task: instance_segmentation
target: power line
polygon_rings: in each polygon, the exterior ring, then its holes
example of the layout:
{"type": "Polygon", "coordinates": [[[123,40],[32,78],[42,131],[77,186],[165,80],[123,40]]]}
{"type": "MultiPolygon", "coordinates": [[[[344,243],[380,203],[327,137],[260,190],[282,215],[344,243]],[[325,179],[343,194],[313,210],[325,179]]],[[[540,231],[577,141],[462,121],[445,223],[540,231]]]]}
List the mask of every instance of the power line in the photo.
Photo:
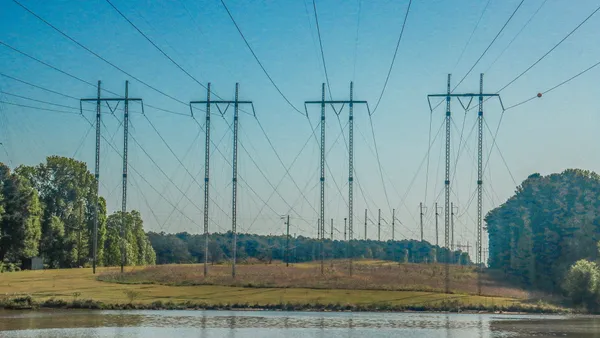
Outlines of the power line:
{"type": "Polygon", "coordinates": [[[451,73],[453,73],[456,68],[462,59],[466,50],[470,43],[474,34],[479,26],[480,23],[486,11],[491,0],[488,0],[479,17],[479,18],[468,39],[462,50],[460,55],[451,73]]]}
{"type": "Polygon", "coordinates": [[[93,128],[95,126],[90,126],[85,134],[82,138],[72,157],[73,158],[75,158],[81,148],[84,144],[89,134],[93,128]]]}
{"type": "Polygon", "coordinates": [[[401,30],[395,49],[393,56],[382,90],[378,100],[373,111],[373,115],[374,114],[378,107],[381,101],[388,83],[391,74],[395,61],[398,51],[400,43],[402,39],[403,34],[409,13],[412,2],[412,0],[409,0],[401,30]]]}
{"type": "Polygon", "coordinates": [[[322,61],[325,74],[326,81],[330,97],[331,99],[332,97],[332,93],[329,80],[324,53],[321,35],[318,17],[316,4],[316,0],[313,0],[313,6],[315,19],[319,42],[322,61]]]}
{"type": "MultiPolygon", "coordinates": [[[[493,138],[492,145],[491,145],[484,169],[487,168],[494,146],[495,146],[506,168],[507,169],[512,180],[514,185],[516,186],[518,185],[511,170],[510,169],[496,141],[497,133],[496,133],[493,138]]],[[[492,136],[492,132],[486,120],[484,120],[486,127],[492,136]]],[[[499,129],[500,123],[499,124],[497,130],[499,129]]]]}
{"type": "Polygon", "coordinates": [[[25,84],[33,87],[39,89],[58,95],[72,99],[79,101],[79,98],[62,93],[39,86],[11,76],[0,72],[0,76],[3,76],[12,80],[25,84]]]}
{"type": "Polygon", "coordinates": [[[429,177],[430,157],[431,142],[432,124],[432,119],[433,111],[430,111],[429,121],[428,142],[428,150],[426,155],[427,157],[426,173],[425,188],[425,195],[424,199],[425,205],[427,202],[428,187],[429,177]]]}
{"type": "MultiPolygon", "coordinates": [[[[177,207],[170,201],[153,186],[137,169],[130,164],[128,164],[129,168],[135,173],[153,190],[164,200],[172,206],[177,207]]],[[[112,144],[108,142],[104,135],[101,135],[102,139],[122,158],[122,155],[112,144]]],[[[182,215],[190,221],[200,227],[200,225],[190,218],[182,211],[179,209],[177,209],[182,215]]],[[[93,125],[93,124],[85,115],[77,114],[88,122],[88,124],[93,125]]],[[[171,179],[171,178],[167,176],[167,179],[171,181],[172,184],[174,184],[171,179]]],[[[140,145],[140,149],[145,150],[141,147],[140,145]]],[[[158,169],[162,170],[159,166],[158,169]]]]}
{"type": "Polygon", "coordinates": [[[295,158],[293,162],[287,168],[285,165],[279,154],[275,148],[273,143],[268,135],[259,119],[255,117],[258,125],[266,139],[269,145],[275,154],[278,160],[283,167],[286,171],[283,177],[288,176],[299,191],[304,199],[315,212],[317,211],[307,198],[302,192],[299,186],[294,178],[289,173],[289,172],[293,165],[296,160],[303,151],[310,140],[310,136],[306,143],[303,146],[298,154],[295,158]]]}
{"type": "Polygon", "coordinates": [[[291,102],[283,93],[268,72],[252,48],[242,32],[239,26],[233,17],[230,11],[227,6],[223,0],[221,2],[226,11],[246,45],[261,68],[264,73],[283,99],[297,112],[304,115],[304,113],[294,106],[291,102]]]}
{"type": "MultiPolygon", "coordinates": [[[[164,56],[179,69],[183,72],[195,82],[201,86],[205,89],[207,89],[206,85],[205,85],[199,81],[192,75],[187,71],[173,59],[157,45],[143,32],[130,20],[109,0],[105,0],[121,17],[125,20],[139,33],[150,43],[164,56]]],[[[215,94],[217,97],[219,96],[215,94]]]]}
{"type": "MultiPolygon", "coordinates": [[[[33,98],[20,95],[0,90],[0,93],[11,96],[31,101],[35,102],[42,103],[59,107],[73,109],[74,109],[78,111],[81,109],[78,107],[74,107],[55,103],[47,101],[35,99],[33,98]]],[[[95,110],[85,109],[82,111],[95,112],[95,110]]]]}
{"type": "Polygon", "coordinates": [[[80,115],[80,113],[74,112],[65,111],[47,108],[38,107],[20,104],[17,103],[0,100],[0,103],[2,103],[10,105],[17,106],[25,108],[29,108],[34,109],[47,111],[59,113],[76,115],[80,115]]]}
{"type": "Polygon", "coordinates": [[[381,180],[384,192],[388,206],[389,207],[391,213],[392,208],[389,199],[385,182],[383,177],[383,173],[377,144],[371,115],[369,115],[369,119],[372,133],[372,136],[374,144],[376,156],[378,166],[381,180]]]}
{"type": "Polygon", "coordinates": [[[524,30],[538,13],[548,0],[544,0],[534,13],[532,14],[528,20],[522,27],[519,31],[511,40],[508,44],[484,72],[485,73],[487,73],[492,67],[500,58],[524,30]]]}
{"type": "Polygon", "coordinates": [[[547,56],[555,49],[559,46],[576,31],[584,24],[595,14],[600,10],[600,5],[589,15],[572,30],[556,44],[536,61],[512,80],[500,89],[497,93],[499,93],[516,81],[545,58],[547,56]]]}
{"type": "Polygon", "coordinates": [[[361,7],[362,2],[363,1],[359,0],[358,1],[357,23],[355,38],[354,59],[353,70],[353,74],[352,78],[354,81],[355,77],[357,60],[357,53],[359,37],[360,19],[361,12],[362,6],[361,7]]]}
{"type": "Polygon", "coordinates": [[[188,107],[188,103],[182,101],[164,92],[149,84],[134,76],[120,67],[109,61],[100,55],[73,38],[28,8],[16,0],[13,0],[13,2],[20,6],[29,13],[64,37],[77,45],[104,62],[145,86],[157,92],[162,95],[171,99],[188,107]]]}
{"type": "Polygon", "coordinates": [[[522,0],[519,4],[515,9],[507,20],[499,31],[494,38],[476,61],[469,70],[458,83],[457,83],[452,91],[454,91],[466,78],[480,61],[484,56],[497,39],[503,31],[514,16],[524,2],[524,0],[522,0]]]}
{"type": "MultiPolygon", "coordinates": [[[[166,141],[162,135],[158,130],[152,121],[144,114],[145,119],[146,119],[151,127],[156,133],[159,137],[163,143],[175,158],[179,164],[186,172],[192,179],[201,190],[203,189],[203,186],[198,182],[196,178],[187,168],[182,161],[176,154],[171,147],[166,141]]],[[[220,210],[226,215],[228,214],[223,210],[218,203],[211,198],[211,200],[217,207],[220,210]]]]}
{"type": "MultiPolygon", "coordinates": [[[[4,42],[0,41],[0,45],[3,45],[8,48],[24,56],[44,65],[54,70],[74,79],[81,82],[89,85],[95,88],[97,87],[97,84],[92,83],[74,75],[64,71],[41,60],[12,46],[4,42]]],[[[120,95],[116,93],[105,89],[101,89],[101,90],[109,93],[115,95],[120,95]]]]}
{"type": "MultiPolygon", "coordinates": [[[[63,74],[79,81],[96,89],[97,85],[85,80],[59,68],[39,59],[28,54],[18,49],[0,41],[0,43],[13,50],[43,65],[63,74]]],[[[46,88],[42,88],[33,84],[15,78],[4,74],[0,74],[1,75],[14,80],[55,94],[56,94],[79,101],[79,99],[75,97],[61,93],[50,90],[46,88]]],[[[179,113],[174,111],[146,104],[145,106],[151,108],[165,112],[177,115],[190,116],[187,114],[179,113]]],[[[119,95],[112,91],[102,88],[101,90],[105,92],[109,93],[113,95],[119,95]]]]}
{"type": "MultiPolygon", "coordinates": [[[[591,70],[599,65],[600,65],[600,61],[571,77],[554,86],[549,89],[542,92],[541,93],[542,95],[550,92],[568,83],[578,77],[591,70]]],[[[533,96],[525,100],[513,105],[506,108],[505,110],[507,110],[512,109],[528,102],[534,99],[538,98],[538,95],[533,95],[533,96]]]]}

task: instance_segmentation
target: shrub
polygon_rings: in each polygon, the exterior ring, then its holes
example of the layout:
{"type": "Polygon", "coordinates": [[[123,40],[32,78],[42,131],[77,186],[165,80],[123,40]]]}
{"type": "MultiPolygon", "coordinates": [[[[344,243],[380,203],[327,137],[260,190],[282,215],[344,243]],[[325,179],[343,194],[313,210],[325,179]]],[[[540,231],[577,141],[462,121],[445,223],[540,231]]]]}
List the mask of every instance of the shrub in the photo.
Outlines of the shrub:
{"type": "Polygon", "coordinates": [[[600,269],[596,263],[585,260],[579,260],[570,268],[566,276],[564,284],[564,289],[571,298],[575,305],[584,305],[591,310],[597,308],[600,291],[599,289],[600,277],[600,269]]]}

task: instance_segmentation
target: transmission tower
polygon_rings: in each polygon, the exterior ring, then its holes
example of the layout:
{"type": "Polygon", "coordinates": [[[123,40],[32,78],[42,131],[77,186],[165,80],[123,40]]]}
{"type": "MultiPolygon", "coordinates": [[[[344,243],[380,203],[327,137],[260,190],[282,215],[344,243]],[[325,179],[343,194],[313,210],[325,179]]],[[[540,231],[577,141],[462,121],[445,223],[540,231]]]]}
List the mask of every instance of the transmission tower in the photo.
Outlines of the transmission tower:
{"type": "MultiPolygon", "coordinates": [[[[325,150],[326,104],[330,106],[338,116],[347,103],[349,107],[349,144],[348,148],[349,162],[349,167],[348,183],[349,187],[348,214],[348,223],[350,237],[353,233],[353,174],[354,170],[353,141],[353,114],[354,104],[365,104],[370,115],[371,113],[367,101],[359,101],[353,99],[353,82],[350,83],[350,100],[325,100],[325,83],[322,83],[322,93],[320,101],[305,101],[304,105],[307,118],[308,112],[307,105],[316,104],[320,105],[321,109],[321,127],[320,158],[320,219],[325,220],[325,165],[326,167],[325,150]],[[338,111],[334,105],[342,105],[338,111]]],[[[322,233],[320,238],[322,250],[324,238],[322,233]]],[[[324,274],[323,262],[320,269],[324,274]]],[[[322,258],[325,254],[322,252],[322,258]]]]}
{"type": "Polygon", "coordinates": [[[124,102],[124,117],[123,121],[124,135],[123,167],[122,180],[122,210],[120,235],[121,243],[120,247],[121,261],[121,273],[124,273],[124,265],[126,265],[125,240],[125,222],[126,220],[125,213],[127,209],[127,170],[128,164],[127,160],[128,146],[128,131],[129,113],[128,109],[130,101],[136,101],[141,103],[142,111],[144,115],[144,107],[142,98],[128,98],[128,81],[125,82],[125,96],[121,98],[101,98],[101,81],[98,81],[97,98],[88,98],[80,99],[80,110],[83,115],[82,102],[96,102],[96,136],[95,159],[95,194],[93,240],[93,272],[95,275],[97,263],[97,246],[98,224],[98,211],[100,164],[100,147],[101,131],[100,127],[101,121],[101,102],[106,103],[112,114],[115,111],[119,102],[124,102]],[[110,106],[109,102],[117,102],[114,109],[110,106]]]}
{"type": "Polygon", "coordinates": [[[478,202],[477,237],[478,247],[477,252],[478,274],[478,294],[481,295],[481,269],[480,265],[481,261],[482,211],[482,163],[483,101],[483,97],[498,97],[504,111],[504,107],[499,94],[493,93],[483,93],[483,74],[480,74],[480,89],[479,93],[471,93],[455,94],[451,92],[451,74],[448,74],[447,83],[447,93],[443,94],[428,94],[428,101],[431,112],[433,112],[431,105],[430,98],[435,97],[444,97],[446,101],[446,115],[445,119],[446,131],[445,192],[445,243],[447,255],[445,265],[445,273],[446,293],[450,292],[449,285],[450,237],[450,145],[450,139],[451,113],[450,104],[451,98],[456,97],[464,108],[468,110],[470,103],[466,107],[459,98],[471,98],[478,97],[479,101],[478,122],[478,178],[477,182],[478,196],[478,202]]]}
{"type": "Polygon", "coordinates": [[[190,110],[193,118],[193,105],[198,104],[206,105],[206,130],[205,153],[205,181],[204,222],[205,252],[205,276],[207,273],[207,252],[209,233],[209,179],[210,173],[209,169],[210,147],[210,109],[211,105],[215,105],[222,116],[226,113],[229,108],[232,104],[234,108],[233,129],[233,148],[232,171],[232,233],[233,237],[232,242],[232,277],[236,278],[237,242],[237,190],[238,168],[238,135],[239,109],[240,105],[250,105],[254,116],[256,116],[254,107],[252,101],[239,101],[239,83],[235,83],[235,96],[234,100],[210,100],[211,91],[209,82],[207,89],[207,100],[203,101],[190,101],[190,110]],[[225,105],[225,110],[220,108],[225,105]]]}

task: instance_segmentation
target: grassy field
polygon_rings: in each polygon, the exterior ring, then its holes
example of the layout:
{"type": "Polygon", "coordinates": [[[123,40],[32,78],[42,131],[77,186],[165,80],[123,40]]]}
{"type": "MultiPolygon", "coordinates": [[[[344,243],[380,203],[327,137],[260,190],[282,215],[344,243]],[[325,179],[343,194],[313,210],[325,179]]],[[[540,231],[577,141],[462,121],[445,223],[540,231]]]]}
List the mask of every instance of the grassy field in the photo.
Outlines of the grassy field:
{"type": "MultiPolygon", "coordinates": [[[[392,311],[407,310],[447,310],[470,309],[490,310],[501,309],[509,310],[556,311],[536,304],[529,304],[527,300],[505,296],[501,297],[480,296],[465,294],[443,294],[438,292],[416,291],[366,290],[287,287],[238,287],[222,285],[166,285],[141,281],[147,284],[115,283],[98,280],[98,275],[92,275],[91,268],[37,271],[28,271],[0,274],[0,307],[27,296],[27,303],[33,302],[38,305],[59,304],[63,307],[114,307],[120,304],[124,307],[151,308],[256,308],[279,309],[308,309],[392,311]]],[[[133,276],[145,271],[157,271],[155,267],[126,267],[126,275],[133,276]]],[[[176,269],[188,269],[197,273],[203,266],[160,266],[167,271],[182,271],[176,269]]],[[[240,266],[240,277],[251,271],[260,271],[257,266],[240,266]]],[[[112,268],[99,268],[99,275],[112,276],[119,271],[112,268]]],[[[314,266],[309,265],[295,266],[297,270],[304,270],[313,274],[314,266]]],[[[211,267],[211,274],[220,273],[218,267],[211,267]]],[[[285,266],[278,266],[275,270],[284,270],[285,266]]],[[[227,267],[223,266],[223,274],[227,267]]]]}
{"type": "MultiPolygon", "coordinates": [[[[349,275],[347,261],[340,260],[332,262],[326,262],[324,274],[321,274],[320,263],[311,262],[287,266],[280,262],[269,264],[237,265],[237,278],[231,278],[231,265],[221,265],[209,266],[209,275],[205,278],[203,272],[203,265],[164,265],[142,268],[136,268],[124,274],[114,271],[100,274],[100,280],[121,283],[175,285],[179,286],[202,285],[215,285],[241,287],[331,289],[445,292],[445,266],[440,264],[400,264],[383,261],[362,260],[354,263],[352,276],[349,275]]],[[[461,266],[450,266],[450,289],[452,293],[463,294],[477,294],[477,273],[473,267],[461,266]]],[[[529,298],[527,293],[521,289],[507,284],[500,278],[493,278],[485,272],[482,276],[482,295],[525,299],[529,298]]]]}

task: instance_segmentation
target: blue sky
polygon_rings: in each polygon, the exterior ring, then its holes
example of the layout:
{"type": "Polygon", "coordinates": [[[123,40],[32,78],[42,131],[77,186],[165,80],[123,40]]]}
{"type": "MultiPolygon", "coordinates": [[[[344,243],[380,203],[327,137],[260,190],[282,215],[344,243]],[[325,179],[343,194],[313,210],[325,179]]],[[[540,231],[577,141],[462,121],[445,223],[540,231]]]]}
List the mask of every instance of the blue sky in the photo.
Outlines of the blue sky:
{"type": "MultiPolygon", "coordinates": [[[[429,183],[426,164],[420,167],[428,148],[430,117],[426,94],[445,92],[447,74],[451,72],[453,85],[461,79],[491,41],[520,2],[491,0],[462,57],[458,58],[488,1],[413,1],[398,55],[380,106],[372,117],[386,187],[384,191],[375,153],[371,125],[365,109],[355,108],[355,167],[362,190],[355,183],[355,233],[363,238],[364,208],[369,208],[369,237],[376,235],[377,209],[381,208],[384,221],[382,239],[391,238],[391,209],[397,209],[397,238],[418,238],[418,203],[424,201],[428,207],[425,239],[435,242],[433,214],[435,199],[442,205],[443,165],[441,134],[433,143],[429,157],[429,183]]],[[[284,226],[278,215],[291,214],[294,233],[315,236],[318,204],[318,147],[306,118],[292,109],[270,83],[237,32],[220,1],[113,1],[114,5],[177,62],[203,84],[211,81],[214,91],[224,98],[233,98],[235,83],[240,82],[240,99],[254,101],[257,117],[240,114],[240,180],[238,230],[262,233],[282,233],[284,226]],[[272,187],[278,184],[285,172],[258,124],[262,125],[287,168],[307,142],[290,173],[294,180],[285,177],[274,195],[272,187]]],[[[130,174],[129,207],[141,210],[148,230],[201,232],[203,192],[187,172],[203,181],[204,135],[191,117],[174,115],[146,107],[146,117],[132,112],[132,135],[160,167],[160,171],[135,142],[130,140],[130,164],[153,186],[154,190],[135,172],[130,174]],[[182,168],[147,121],[151,121],[187,168],[182,168]]],[[[598,108],[593,100],[600,87],[595,69],[560,88],[504,114],[497,143],[517,184],[534,172],[546,174],[570,168],[598,169],[598,108]]],[[[348,99],[349,81],[354,81],[355,99],[368,100],[372,110],[379,97],[391,61],[408,1],[347,1],[317,0],[317,5],[325,59],[334,99],[348,99]]],[[[239,26],[270,75],[290,101],[302,110],[304,100],[318,100],[324,76],[312,2],[306,1],[225,1],[239,26]]],[[[206,99],[206,91],[171,63],[104,1],[23,1],[24,5],[81,43],[139,79],[184,102],[206,99]]],[[[484,90],[494,93],[539,58],[597,7],[597,2],[580,0],[576,6],[560,1],[548,0],[507,51],[503,51],[544,0],[525,1],[508,25],[456,92],[477,92],[480,72],[485,72],[484,90]]],[[[130,95],[143,98],[146,104],[188,114],[190,109],[138,83],[61,36],[13,2],[4,0],[0,14],[0,41],[92,83],[101,80],[105,88],[122,94],[125,80],[130,80],[130,95]]],[[[52,154],[75,157],[88,163],[93,171],[94,133],[82,117],[1,104],[0,137],[9,155],[0,152],[1,161],[33,165],[52,154]]],[[[599,61],[600,47],[596,42],[600,19],[597,14],[534,68],[500,94],[507,107],[547,89],[599,61]]],[[[218,145],[211,158],[212,182],[211,231],[230,229],[232,136],[223,118],[213,118],[212,138],[218,145]]],[[[327,111],[327,160],[342,196],[328,173],[326,219],[334,218],[336,239],[343,235],[343,219],[346,215],[347,161],[345,139],[337,137],[347,121],[347,109],[337,118],[331,108],[327,111]]],[[[465,145],[456,167],[452,199],[460,208],[456,232],[457,241],[474,243],[475,203],[468,204],[476,182],[476,134],[470,134],[477,113],[470,111],[464,122],[465,145]]],[[[0,45],[0,64],[3,73],[77,98],[94,97],[96,90],[0,45]]],[[[516,187],[496,148],[492,151],[485,177],[484,210],[488,210],[508,198],[516,187]]],[[[101,167],[101,190],[111,210],[120,209],[121,157],[103,140],[101,167]]],[[[0,76],[0,91],[78,108],[78,101],[49,93],[0,76]]],[[[113,115],[103,106],[103,135],[122,150],[121,107],[113,115]]],[[[453,159],[454,163],[465,113],[457,101],[453,101],[453,159]]],[[[485,105],[486,123],[495,132],[502,110],[492,100],[485,105]]],[[[0,93],[2,101],[76,112],[69,108],[61,108],[0,93]]],[[[432,138],[444,120],[441,108],[432,113],[432,138]]],[[[308,109],[313,128],[318,123],[318,106],[308,109]]],[[[486,126],[484,150],[488,155],[492,137],[486,126]]],[[[140,112],[139,106],[132,103],[131,111],[140,112]]],[[[197,111],[199,124],[203,123],[202,112],[197,111]]],[[[93,112],[84,112],[92,120],[93,112]]]]}

